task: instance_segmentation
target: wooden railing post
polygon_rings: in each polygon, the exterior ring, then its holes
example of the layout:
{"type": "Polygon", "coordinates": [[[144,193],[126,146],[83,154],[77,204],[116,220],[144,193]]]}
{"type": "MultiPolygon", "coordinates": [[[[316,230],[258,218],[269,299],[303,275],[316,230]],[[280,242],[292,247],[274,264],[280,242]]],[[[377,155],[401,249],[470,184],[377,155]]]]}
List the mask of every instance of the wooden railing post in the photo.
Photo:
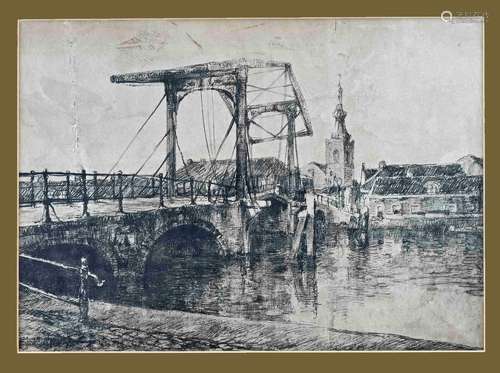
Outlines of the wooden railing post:
{"type": "Polygon", "coordinates": [[[89,216],[88,207],[88,196],[86,178],[86,173],[85,169],[82,169],[81,175],[82,185],[82,195],[83,207],[83,211],[82,216],[89,216]]]}
{"type": "Polygon", "coordinates": [[[34,186],[35,172],[33,171],[31,171],[30,180],[30,198],[32,207],[34,207],[36,206],[35,197],[35,184],[34,186]]]}
{"type": "Polygon", "coordinates": [[[210,180],[209,179],[207,186],[207,196],[208,202],[212,202],[211,193],[211,186],[212,184],[210,180]]]}
{"type": "Polygon", "coordinates": [[[165,207],[164,204],[164,199],[163,182],[163,175],[161,172],[159,175],[159,191],[160,207],[165,207]]]}
{"type": "Polygon", "coordinates": [[[97,171],[94,171],[93,176],[93,200],[96,201],[98,200],[98,193],[97,195],[98,190],[97,173],[97,171]]]}
{"type": "Polygon", "coordinates": [[[120,213],[123,213],[123,178],[122,171],[118,171],[118,209],[120,213]]]}
{"type": "Polygon", "coordinates": [[[135,176],[133,175],[131,178],[130,185],[131,193],[131,197],[132,199],[135,198],[134,181],[135,176]]]}
{"type": "Polygon", "coordinates": [[[192,177],[190,177],[190,182],[189,180],[190,186],[190,195],[191,205],[193,205],[195,204],[194,195],[194,178],[192,177]]]}
{"type": "Polygon", "coordinates": [[[79,321],[84,324],[88,323],[89,301],[89,295],[88,297],[89,289],[89,279],[88,281],[89,273],[88,266],[86,258],[83,257],[81,258],[80,273],[79,301],[79,321]]]}
{"type": "Polygon", "coordinates": [[[44,215],[44,219],[45,223],[50,223],[51,221],[50,213],[49,208],[50,200],[49,202],[48,183],[48,172],[46,168],[43,173],[43,195],[44,215]]]}
{"type": "Polygon", "coordinates": [[[113,200],[116,199],[116,180],[115,173],[113,173],[111,177],[112,189],[112,198],[113,200]]]}
{"type": "Polygon", "coordinates": [[[66,171],[66,201],[69,205],[71,202],[70,185],[70,171],[66,171]]]}

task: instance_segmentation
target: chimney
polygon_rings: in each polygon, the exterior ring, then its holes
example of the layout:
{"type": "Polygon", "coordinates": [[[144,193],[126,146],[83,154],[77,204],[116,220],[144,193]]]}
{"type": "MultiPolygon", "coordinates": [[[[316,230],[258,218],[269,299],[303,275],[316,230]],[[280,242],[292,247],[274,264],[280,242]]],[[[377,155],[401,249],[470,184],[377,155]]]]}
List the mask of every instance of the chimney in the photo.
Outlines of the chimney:
{"type": "Polygon", "coordinates": [[[386,167],[386,163],[383,159],[382,161],[380,161],[378,165],[378,169],[381,170],[386,167]]]}

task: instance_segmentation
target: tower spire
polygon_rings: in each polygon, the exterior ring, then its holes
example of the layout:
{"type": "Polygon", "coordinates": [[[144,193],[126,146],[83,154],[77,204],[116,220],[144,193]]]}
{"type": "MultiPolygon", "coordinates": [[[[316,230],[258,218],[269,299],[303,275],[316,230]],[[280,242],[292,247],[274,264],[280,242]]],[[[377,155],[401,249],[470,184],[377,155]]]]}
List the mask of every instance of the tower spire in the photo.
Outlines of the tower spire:
{"type": "Polygon", "coordinates": [[[343,95],[343,89],[341,85],[341,74],[338,74],[339,79],[338,82],[338,94],[337,92],[338,102],[336,108],[333,114],[335,120],[335,124],[333,134],[334,138],[340,136],[344,133],[345,128],[344,121],[345,123],[345,118],[347,114],[344,110],[342,101],[343,95]]]}
{"type": "Polygon", "coordinates": [[[341,84],[341,74],[338,74],[338,79],[339,77],[338,84],[338,102],[340,106],[342,106],[342,102],[343,90],[341,84]]]}

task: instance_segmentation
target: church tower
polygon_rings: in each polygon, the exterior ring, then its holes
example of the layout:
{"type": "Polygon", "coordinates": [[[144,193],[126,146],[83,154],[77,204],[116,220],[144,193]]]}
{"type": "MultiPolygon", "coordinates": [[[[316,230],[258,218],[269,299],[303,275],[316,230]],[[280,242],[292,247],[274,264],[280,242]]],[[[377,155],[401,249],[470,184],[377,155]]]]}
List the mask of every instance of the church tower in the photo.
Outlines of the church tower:
{"type": "Polygon", "coordinates": [[[338,102],[333,113],[334,123],[330,138],[326,138],[326,184],[328,187],[335,186],[341,186],[348,187],[352,186],[354,163],[354,140],[351,140],[351,136],[347,130],[345,124],[345,119],[347,115],[343,108],[342,98],[343,90],[340,81],[340,76],[339,74],[338,93],[338,102]]]}

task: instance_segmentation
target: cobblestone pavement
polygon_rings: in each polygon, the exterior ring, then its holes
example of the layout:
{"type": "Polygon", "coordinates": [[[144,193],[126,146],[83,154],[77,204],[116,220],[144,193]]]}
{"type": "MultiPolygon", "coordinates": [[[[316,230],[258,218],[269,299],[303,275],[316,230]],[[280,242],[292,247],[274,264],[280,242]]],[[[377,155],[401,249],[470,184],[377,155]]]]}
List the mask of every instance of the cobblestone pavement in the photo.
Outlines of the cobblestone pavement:
{"type": "Polygon", "coordinates": [[[189,350],[201,351],[206,350],[248,350],[252,347],[240,345],[231,345],[224,343],[217,343],[209,340],[180,338],[168,333],[146,331],[131,327],[126,327],[113,325],[112,321],[106,322],[91,320],[87,326],[82,327],[78,322],[78,309],[74,306],[68,305],[67,310],[55,310],[51,300],[42,300],[38,296],[30,294],[21,294],[20,299],[20,333],[19,347],[20,351],[116,351],[124,350],[131,351],[151,351],[168,350],[172,351],[189,350]]]}
{"type": "Polygon", "coordinates": [[[48,299],[23,290],[20,294],[19,341],[19,351],[178,351],[274,350],[316,351],[347,350],[453,350],[475,349],[468,346],[412,338],[395,334],[373,333],[339,330],[302,324],[265,321],[256,321],[175,311],[163,311],[99,302],[91,302],[89,323],[83,327],[78,321],[78,308],[58,300],[48,299]]]}

